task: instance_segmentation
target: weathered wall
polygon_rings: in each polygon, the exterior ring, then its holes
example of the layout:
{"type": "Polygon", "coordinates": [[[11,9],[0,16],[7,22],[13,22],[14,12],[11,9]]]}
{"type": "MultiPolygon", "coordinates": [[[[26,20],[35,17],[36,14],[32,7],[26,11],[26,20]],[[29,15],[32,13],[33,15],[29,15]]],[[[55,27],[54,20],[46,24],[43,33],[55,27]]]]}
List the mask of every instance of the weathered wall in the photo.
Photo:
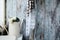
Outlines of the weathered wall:
{"type": "MultiPolygon", "coordinates": [[[[59,6],[60,6],[60,4],[57,4],[57,2],[58,0],[45,0],[45,2],[44,5],[41,7],[41,5],[39,4],[40,2],[39,1],[37,3],[38,4],[38,16],[37,16],[37,21],[40,24],[38,25],[38,30],[36,29],[37,30],[37,33],[36,34],[38,34],[37,40],[39,40],[40,36],[42,37],[42,35],[39,35],[39,34],[43,34],[44,35],[44,40],[60,40],[60,39],[59,39],[60,37],[59,37],[60,35],[59,34],[60,34],[59,32],[60,32],[60,30],[59,29],[56,29],[60,27],[59,20],[60,19],[59,16],[60,16],[60,14],[59,14],[60,12],[57,11],[59,10],[59,6]],[[58,32],[56,31],[59,30],[58,32]],[[40,7],[39,6],[40,5],[40,7]],[[41,8],[39,9],[39,8],[41,8]],[[42,33],[41,33],[42,32],[42,33]],[[58,34],[58,35],[57,34],[58,34]],[[59,36],[58,35],[59,35],[59,36]]],[[[41,40],[42,40],[42,39],[41,40]]]]}
{"type": "Polygon", "coordinates": [[[28,15],[30,15],[30,17],[26,16],[27,14],[26,13],[27,12],[27,0],[18,0],[16,1],[16,0],[7,0],[7,15],[8,15],[8,19],[10,17],[16,16],[19,17],[22,20],[22,19],[26,19],[26,23],[27,25],[26,26],[31,26],[31,27],[34,27],[35,26],[35,34],[34,34],[35,35],[35,38],[36,40],[40,40],[40,39],[43,40],[44,39],[44,40],[60,40],[59,38],[60,38],[60,35],[59,35],[60,33],[59,32],[60,30],[59,30],[59,27],[60,27],[60,4],[58,5],[59,1],[58,0],[46,0],[45,1],[43,0],[42,2],[41,0],[35,0],[35,8],[33,9],[32,13],[28,15]],[[28,19],[30,19],[28,20],[28,19]],[[35,24],[37,24],[35,25],[35,24]],[[58,2],[57,2],[58,1],[58,2]],[[29,22],[28,21],[29,21],[29,22]],[[58,35],[57,35],[58,34],[58,35]]]}

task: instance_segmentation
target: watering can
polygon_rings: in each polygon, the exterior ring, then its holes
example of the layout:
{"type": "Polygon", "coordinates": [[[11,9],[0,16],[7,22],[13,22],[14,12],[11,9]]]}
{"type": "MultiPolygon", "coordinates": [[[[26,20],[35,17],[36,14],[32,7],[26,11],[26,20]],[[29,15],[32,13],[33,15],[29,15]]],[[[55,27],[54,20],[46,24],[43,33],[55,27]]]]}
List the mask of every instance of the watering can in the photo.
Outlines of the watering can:
{"type": "Polygon", "coordinates": [[[9,19],[9,36],[14,36],[19,37],[20,35],[21,23],[20,19],[16,17],[12,17],[14,18],[9,19]]]}

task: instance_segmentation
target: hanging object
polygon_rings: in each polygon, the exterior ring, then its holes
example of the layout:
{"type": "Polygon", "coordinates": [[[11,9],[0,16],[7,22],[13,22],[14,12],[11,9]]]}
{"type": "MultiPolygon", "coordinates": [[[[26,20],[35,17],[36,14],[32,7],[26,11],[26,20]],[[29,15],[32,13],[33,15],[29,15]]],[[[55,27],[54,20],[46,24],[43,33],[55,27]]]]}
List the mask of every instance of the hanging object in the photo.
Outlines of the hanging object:
{"type": "Polygon", "coordinates": [[[27,40],[32,39],[33,39],[32,35],[33,35],[31,27],[31,18],[32,12],[35,7],[35,5],[34,0],[28,0],[27,10],[26,19],[26,36],[29,36],[27,38],[29,39],[27,40]]]}

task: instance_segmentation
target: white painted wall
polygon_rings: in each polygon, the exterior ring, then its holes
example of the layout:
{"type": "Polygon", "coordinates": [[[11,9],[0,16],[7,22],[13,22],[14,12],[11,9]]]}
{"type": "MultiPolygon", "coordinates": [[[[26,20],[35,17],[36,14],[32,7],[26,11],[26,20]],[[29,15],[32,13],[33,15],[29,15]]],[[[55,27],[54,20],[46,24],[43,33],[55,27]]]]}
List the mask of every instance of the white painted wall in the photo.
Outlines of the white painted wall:
{"type": "Polygon", "coordinates": [[[0,25],[3,25],[4,21],[4,0],[0,0],[0,25]]]}

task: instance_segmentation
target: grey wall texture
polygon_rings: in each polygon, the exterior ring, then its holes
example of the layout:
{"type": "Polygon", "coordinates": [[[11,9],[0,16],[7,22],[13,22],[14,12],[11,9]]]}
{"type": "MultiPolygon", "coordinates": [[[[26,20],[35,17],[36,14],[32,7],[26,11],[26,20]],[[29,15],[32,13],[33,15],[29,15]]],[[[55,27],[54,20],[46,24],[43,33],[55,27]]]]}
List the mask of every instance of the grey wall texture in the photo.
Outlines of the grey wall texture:
{"type": "Polygon", "coordinates": [[[7,20],[11,17],[12,17],[16,16],[20,18],[21,22],[23,20],[21,19],[26,19],[26,20],[31,22],[30,23],[29,25],[27,21],[26,23],[27,25],[34,28],[35,26],[34,36],[35,40],[60,40],[60,0],[35,0],[35,7],[32,11],[30,15],[29,13],[30,17],[26,16],[27,15],[26,11],[27,13],[27,4],[28,0],[7,0],[7,9],[6,7],[7,11],[7,20]],[[30,18],[30,20],[29,20],[26,18],[30,18]]]}

